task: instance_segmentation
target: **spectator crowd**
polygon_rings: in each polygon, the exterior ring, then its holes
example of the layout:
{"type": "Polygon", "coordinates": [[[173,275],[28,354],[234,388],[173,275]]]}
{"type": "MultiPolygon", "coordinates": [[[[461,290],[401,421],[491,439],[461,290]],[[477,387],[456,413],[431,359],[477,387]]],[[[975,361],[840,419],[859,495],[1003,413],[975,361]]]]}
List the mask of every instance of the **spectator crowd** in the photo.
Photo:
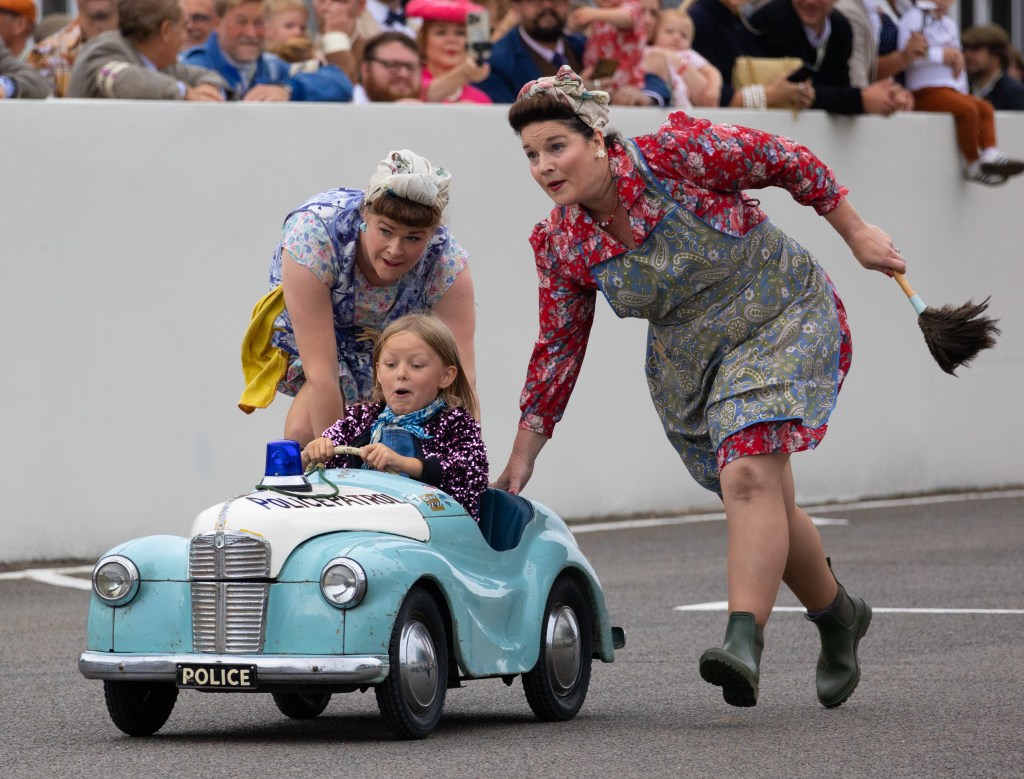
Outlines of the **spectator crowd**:
{"type": "Polygon", "coordinates": [[[833,113],[890,115],[899,111],[923,110],[953,113],[968,176],[983,183],[999,183],[1020,171],[996,148],[991,111],[1024,110],[1024,91],[1019,56],[1005,31],[996,25],[973,26],[961,32],[948,12],[950,0],[499,0],[341,0],[78,0],[76,17],[42,17],[34,0],[0,0],[0,99],[45,97],[273,101],[512,103],[523,85],[568,64],[593,88],[608,91],[614,104],[637,106],[821,109],[833,113]],[[490,45],[468,44],[482,13],[490,22],[490,45]]]}

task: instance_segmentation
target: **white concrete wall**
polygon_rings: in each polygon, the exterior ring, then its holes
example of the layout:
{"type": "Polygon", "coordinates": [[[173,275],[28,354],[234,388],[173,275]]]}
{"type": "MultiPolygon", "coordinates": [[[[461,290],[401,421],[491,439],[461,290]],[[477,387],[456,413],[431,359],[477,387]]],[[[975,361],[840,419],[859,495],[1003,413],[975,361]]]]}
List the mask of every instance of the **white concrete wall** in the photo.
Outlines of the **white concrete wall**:
{"type": "MultiPolygon", "coordinates": [[[[3,264],[0,426],[4,480],[0,561],[96,555],[117,541],[154,532],[183,533],[200,509],[255,485],[262,473],[265,441],[280,437],[287,398],[250,417],[239,412],[239,343],[253,304],[265,290],[267,265],[284,214],[306,197],[335,185],[363,186],[376,162],[392,148],[410,147],[452,170],[454,181],[450,226],[470,253],[477,290],[479,382],[493,477],[505,464],[518,418],[518,396],[536,329],[535,278],[527,234],[550,204],[532,180],[502,108],[139,103],[71,101],[14,101],[0,107],[0,254],[3,264]]],[[[856,341],[854,365],[826,441],[817,452],[794,458],[799,496],[811,501],[1023,483],[1016,416],[1024,373],[1024,282],[1019,253],[1024,180],[991,190],[960,180],[951,119],[940,116],[844,119],[809,113],[709,111],[712,120],[750,124],[797,138],[833,165],[862,214],[888,228],[911,264],[910,279],[932,306],[989,295],[1005,330],[1000,345],[955,379],[940,372],[926,351],[912,310],[893,281],[861,270],[825,222],[774,189],[758,195],[775,220],[820,256],[844,296],[856,341]]],[[[587,361],[565,419],[544,452],[528,493],[569,517],[714,508],[718,500],[692,483],[662,434],[643,379],[644,323],[616,320],[601,302],[587,361]]],[[[660,111],[618,109],[613,124],[628,135],[655,128],[660,111]]],[[[999,116],[1001,143],[1009,151],[1024,153],[1024,116],[999,116]]]]}

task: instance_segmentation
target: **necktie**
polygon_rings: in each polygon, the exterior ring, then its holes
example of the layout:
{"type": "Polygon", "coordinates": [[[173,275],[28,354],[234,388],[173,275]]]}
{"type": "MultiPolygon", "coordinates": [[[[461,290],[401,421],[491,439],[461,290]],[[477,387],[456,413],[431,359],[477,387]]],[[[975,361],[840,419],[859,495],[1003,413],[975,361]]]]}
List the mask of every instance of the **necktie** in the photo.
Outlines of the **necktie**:
{"type": "Polygon", "coordinates": [[[406,21],[406,15],[404,9],[401,8],[397,10],[391,9],[390,8],[385,19],[384,24],[385,27],[389,27],[393,25],[404,25],[406,21]]]}
{"type": "Polygon", "coordinates": [[[557,69],[564,65],[567,65],[568,63],[566,59],[560,52],[556,51],[550,63],[557,69]]]}

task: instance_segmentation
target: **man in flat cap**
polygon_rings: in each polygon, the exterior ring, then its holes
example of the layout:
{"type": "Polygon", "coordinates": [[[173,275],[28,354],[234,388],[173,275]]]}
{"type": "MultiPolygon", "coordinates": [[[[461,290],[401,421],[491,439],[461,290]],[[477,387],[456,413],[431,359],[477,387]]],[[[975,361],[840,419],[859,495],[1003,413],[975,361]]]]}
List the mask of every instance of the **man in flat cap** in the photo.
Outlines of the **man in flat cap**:
{"type": "Polygon", "coordinates": [[[965,29],[961,36],[966,72],[970,81],[972,94],[991,102],[996,110],[1024,111],[1024,84],[1006,73],[1009,63],[1010,43],[1009,36],[1003,28],[997,25],[980,25],[965,29]]]}
{"type": "Polygon", "coordinates": [[[29,45],[36,23],[36,7],[33,0],[0,0],[0,99],[19,97],[24,98],[42,98],[47,96],[50,91],[45,80],[32,68],[23,62],[29,51],[29,45]]]}

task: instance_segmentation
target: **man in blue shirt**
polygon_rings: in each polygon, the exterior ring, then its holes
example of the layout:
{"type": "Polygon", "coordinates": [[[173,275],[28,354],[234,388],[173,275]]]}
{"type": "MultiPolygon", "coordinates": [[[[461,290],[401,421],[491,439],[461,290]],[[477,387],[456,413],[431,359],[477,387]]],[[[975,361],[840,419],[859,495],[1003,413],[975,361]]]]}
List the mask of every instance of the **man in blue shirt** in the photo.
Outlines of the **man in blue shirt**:
{"type": "Polygon", "coordinates": [[[181,55],[182,62],[215,70],[227,81],[233,98],[248,101],[351,101],[352,86],[347,76],[337,66],[325,65],[311,71],[291,65],[278,57],[264,51],[266,33],[264,3],[260,0],[217,0],[216,11],[221,20],[216,32],[212,33],[205,44],[188,50],[181,55]]]}

